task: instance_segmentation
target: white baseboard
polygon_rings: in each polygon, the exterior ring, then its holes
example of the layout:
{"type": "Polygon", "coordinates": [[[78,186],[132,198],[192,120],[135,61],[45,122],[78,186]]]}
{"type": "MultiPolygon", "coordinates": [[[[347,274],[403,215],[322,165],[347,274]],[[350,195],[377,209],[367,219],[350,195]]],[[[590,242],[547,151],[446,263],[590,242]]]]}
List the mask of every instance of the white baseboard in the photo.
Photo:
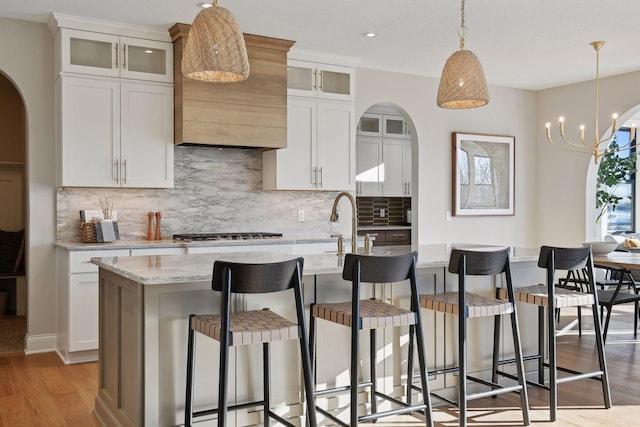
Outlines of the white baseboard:
{"type": "Polygon", "coordinates": [[[25,335],[25,354],[32,354],[39,353],[56,351],[57,343],[57,334],[46,334],[42,335],[25,335]]]}

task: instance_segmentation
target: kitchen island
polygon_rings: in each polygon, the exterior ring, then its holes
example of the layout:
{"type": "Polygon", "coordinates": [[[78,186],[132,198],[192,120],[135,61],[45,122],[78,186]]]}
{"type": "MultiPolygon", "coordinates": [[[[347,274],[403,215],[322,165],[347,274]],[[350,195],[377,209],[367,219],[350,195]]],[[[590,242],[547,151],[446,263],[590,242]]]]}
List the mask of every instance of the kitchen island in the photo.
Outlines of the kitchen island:
{"type": "MultiPolygon", "coordinates": [[[[101,422],[109,426],[173,426],[182,424],[184,405],[187,323],[188,313],[214,313],[219,305],[219,298],[211,289],[212,266],[215,259],[246,262],[273,262],[293,258],[293,254],[254,252],[250,253],[229,253],[95,258],[91,261],[99,266],[100,382],[95,411],[101,422]]],[[[348,300],[351,288],[341,278],[343,257],[324,252],[304,256],[304,302],[348,300]]],[[[280,382],[272,387],[273,406],[281,406],[286,417],[293,418],[301,415],[302,407],[298,405],[301,377],[295,342],[273,345],[272,377],[280,382]]],[[[334,325],[318,325],[318,359],[316,373],[319,388],[344,383],[348,361],[348,332],[334,325]],[[342,350],[345,357],[335,357],[342,350]]],[[[230,354],[231,366],[229,397],[238,403],[261,393],[261,353],[258,349],[241,349],[230,354]]],[[[420,292],[441,292],[453,282],[446,280],[450,245],[427,245],[417,247],[420,292]]],[[[211,407],[217,400],[217,342],[200,338],[197,345],[196,408],[211,407]]],[[[441,367],[453,363],[454,324],[439,314],[424,314],[429,367],[441,367]]],[[[399,365],[393,365],[384,354],[399,351],[406,362],[407,329],[384,330],[378,344],[382,356],[378,367],[380,388],[391,391],[401,383],[405,375],[399,365]]],[[[513,248],[512,255],[514,279],[524,285],[541,280],[543,274],[536,266],[538,250],[513,248]]],[[[236,308],[255,309],[268,306],[285,316],[293,316],[293,306],[282,303],[277,295],[247,295],[235,299],[236,308]]],[[[409,303],[404,284],[375,284],[368,295],[386,299],[402,305],[409,303]]],[[[471,346],[488,361],[492,348],[485,338],[492,321],[470,327],[471,346]]],[[[260,412],[243,411],[232,414],[230,425],[260,424],[260,412]]],[[[432,381],[433,388],[445,388],[455,383],[455,379],[440,376],[432,381]]],[[[406,253],[412,247],[379,248],[374,254],[406,253]]],[[[489,294],[496,283],[492,281],[471,284],[489,294]]],[[[471,366],[470,371],[484,369],[480,366],[471,366]]],[[[367,360],[362,360],[365,373],[367,360]]],[[[532,336],[531,349],[536,341],[532,336]]]]}

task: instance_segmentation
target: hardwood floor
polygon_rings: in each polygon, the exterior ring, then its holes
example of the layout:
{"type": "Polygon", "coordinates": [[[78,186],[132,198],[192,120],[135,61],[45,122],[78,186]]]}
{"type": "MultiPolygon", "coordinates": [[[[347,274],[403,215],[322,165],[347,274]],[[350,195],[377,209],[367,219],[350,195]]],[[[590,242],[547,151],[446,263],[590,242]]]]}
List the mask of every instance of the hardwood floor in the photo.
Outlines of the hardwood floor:
{"type": "MultiPolygon", "coordinates": [[[[100,426],[93,414],[94,402],[98,385],[98,364],[94,363],[64,365],[54,352],[27,356],[19,354],[0,356],[0,427],[31,426],[39,427],[52,426],[74,426],[83,427],[100,426]]],[[[640,340],[634,339],[632,329],[632,309],[620,305],[615,310],[606,348],[614,407],[608,410],[604,409],[600,383],[592,380],[584,380],[561,385],[559,395],[559,417],[555,423],[549,422],[547,392],[529,386],[532,426],[574,427],[631,426],[640,424],[640,370],[635,362],[640,362],[640,340]]],[[[518,426],[523,424],[517,395],[503,395],[496,399],[487,398],[471,402],[469,412],[469,426],[518,426]]],[[[558,353],[563,365],[580,369],[594,368],[596,363],[593,332],[589,316],[585,316],[585,331],[582,338],[578,338],[576,329],[572,329],[558,339],[558,353]]],[[[437,406],[434,415],[436,427],[453,427],[458,425],[456,409],[446,406],[437,406]]],[[[414,417],[402,416],[376,422],[377,427],[423,426],[424,422],[414,417]]],[[[562,327],[575,318],[572,314],[563,312],[562,327]]]]}

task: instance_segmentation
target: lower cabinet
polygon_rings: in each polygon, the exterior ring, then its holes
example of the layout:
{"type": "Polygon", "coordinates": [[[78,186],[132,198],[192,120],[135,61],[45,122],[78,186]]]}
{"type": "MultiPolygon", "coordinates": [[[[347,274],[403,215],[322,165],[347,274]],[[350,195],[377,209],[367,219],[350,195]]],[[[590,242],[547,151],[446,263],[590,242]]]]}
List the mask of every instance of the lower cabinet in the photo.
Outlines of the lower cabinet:
{"type": "Polygon", "coordinates": [[[93,257],[130,256],[129,249],[98,250],[86,251],[69,251],[59,247],[56,253],[57,270],[56,274],[57,298],[57,352],[65,363],[79,363],[98,360],[98,267],[89,261],[93,257]]]}

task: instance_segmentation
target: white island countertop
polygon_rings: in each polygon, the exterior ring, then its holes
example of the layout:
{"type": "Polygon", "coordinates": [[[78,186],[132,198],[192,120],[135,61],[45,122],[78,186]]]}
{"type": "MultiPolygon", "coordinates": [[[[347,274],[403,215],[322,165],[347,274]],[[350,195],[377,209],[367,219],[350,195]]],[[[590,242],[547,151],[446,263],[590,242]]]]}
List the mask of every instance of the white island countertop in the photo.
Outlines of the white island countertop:
{"type": "MultiPolygon", "coordinates": [[[[92,258],[92,262],[102,268],[144,285],[211,281],[212,267],[215,260],[222,260],[234,262],[279,262],[294,258],[298,255],[269,252],[241,252],[234,253],[167,255],[92,258]]],[[[496,246],[434,244],[432,245],[421,245],[417,247],[405,246],[374,248],[372,256],[377,256],[407,253],[412,250],[418,250],[418,268],[441,267],[448,265],[450,250],[454,247],[481,250],[501,248],[496,246]]],[[[342,273],[343,257],[338,257],[334,251],[333,252],[304,255],[303,275],[332,274],[342,273]]],[[[539,248],[511,248],[511,262],[537,261],[539,248]]]]}

